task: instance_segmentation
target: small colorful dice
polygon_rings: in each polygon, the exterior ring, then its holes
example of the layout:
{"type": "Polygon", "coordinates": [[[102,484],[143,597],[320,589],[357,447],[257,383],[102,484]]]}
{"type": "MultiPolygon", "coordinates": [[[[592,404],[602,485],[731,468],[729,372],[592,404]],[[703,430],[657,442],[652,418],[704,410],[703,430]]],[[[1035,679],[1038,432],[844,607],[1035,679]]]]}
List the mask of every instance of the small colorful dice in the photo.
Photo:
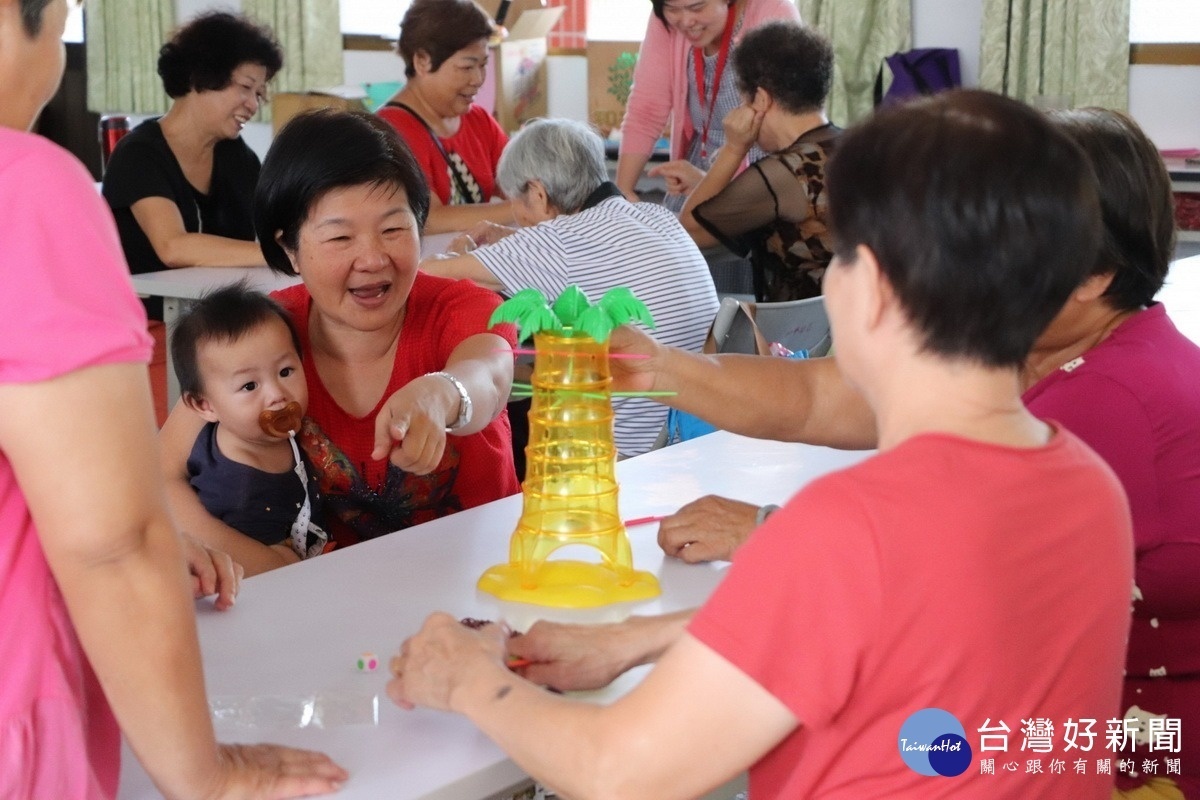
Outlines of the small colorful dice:
{"type": "Polygon", "coordinates": [[[378,667],[378,660],[375,654],[370,652],[364,652],[358,658],[356,662],[358,672],[374,672],[378,667]]]}

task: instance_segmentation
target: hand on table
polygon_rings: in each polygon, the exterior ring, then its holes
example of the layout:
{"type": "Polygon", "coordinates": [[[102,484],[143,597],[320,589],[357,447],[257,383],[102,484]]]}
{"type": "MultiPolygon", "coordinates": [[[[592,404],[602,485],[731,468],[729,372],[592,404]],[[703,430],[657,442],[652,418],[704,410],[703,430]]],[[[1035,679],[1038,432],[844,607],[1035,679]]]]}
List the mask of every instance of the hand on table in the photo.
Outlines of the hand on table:
{"type": "Polygon", "coordinates": [[[684,159],[677,159],[659,165],[649,170],[648,174],[653,177],[664,177],[666,185],[666,193],[674,195],[688,195],[705,176],[705,172],[684,159]]]}
{"type": "Polygon", "coordinates": [[[764,112],[756,110],[750,106],[743,104],[727,114],[722,122],[725,136],[725,146],[729,147],[744,157],[755,144],[759,136],[763,120],[764,112]]]}
{"type": "Polygon", "coordinates": [[[503,225],[490,221],[481,221],[464,232],[475,242],[476,246],[481,246],[493,244],[516,232],[519,228],[503,225]]]}
{"type": "Polygon", "coordinates": [[[527,633],[512,637],[507,644],[509,657],[533,662],[514,671],[532,682],[564,691],[597,689],[607,685],[639,660],[640,652],[632,657],[623,650],[627,640],[622,634],[624,625],[591,625],[563,624],[541,621],[532,626],[527,633]]]}
{"type": "Polygon", "coordinates": [[[451,711],[451,702],[455,690],[469,681],[474,671],[491,666],[504,670],[505,648],[508,632],[503,625],[488,624],[476,630],[464,625],[446,613],[434,613],[428,617],[420,631],[402,644],[399,654],[391,659],[390,668],[394,677],[387,685],[388,696],[400,707],[410,709],[419,706],[451,711]]]}
{"type": "Polygon", "coordinates": [[[404,471],[418,475],[428,474],[436,469],[445,452],[447,419],[458,406],[460,399],[453,385],[443,377],[436,375],[425,375],[411,381],[388,398],[376,418],[373,459],[390,458],[391,462],[404,471]]]}
{"type": "Polygon", "coordinates": [[[755,527],[758,506],[713,495],[707,495],[687,504],[674,514],[661,521],[658,534],[658,543],[665,553],[689,563],[730,559],[733,553],[748,537],[755,527]]]}
{"type": "Polygon", "coordinates": [[[194,596],[198,598],[216,595],[214,606],[219,610],[226,610],[234,605],[244,571],[242,565],[236,562],[226,553],[208,547],[184,532],[181,537],[185,557],[192,580],[194,596]]]}
{"type": "Polygon", "coordinates": [[[219,769],[215,775],[213,787],[201,796],[207,800],[247,800],[253,798],[270,798],[274,799],[300,797],[337,792],[349,774],[324,754],[269,744],[251,745],[220,744],[218,748],[219,769]]]}

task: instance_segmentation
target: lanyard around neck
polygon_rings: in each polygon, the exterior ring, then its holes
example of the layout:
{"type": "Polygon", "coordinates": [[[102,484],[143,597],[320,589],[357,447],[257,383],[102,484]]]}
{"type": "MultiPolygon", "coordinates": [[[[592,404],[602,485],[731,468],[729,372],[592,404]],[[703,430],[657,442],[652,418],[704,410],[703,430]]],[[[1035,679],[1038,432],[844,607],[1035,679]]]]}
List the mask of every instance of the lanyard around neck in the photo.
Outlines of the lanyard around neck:
{"type": "Polygon", "coordinates": [[[696,81],[696,88],[702,112],[706,112],[701,132],[701,158],[707,160],[707,138],[714,113],[721,81],[731,46],[733,33],[738,21],[727,16],[721,39],[717,61],[711,89],[711,98],[705,110],[704,83],[704,58],[701,47],[693,47],[693,58],[696,81]]]}

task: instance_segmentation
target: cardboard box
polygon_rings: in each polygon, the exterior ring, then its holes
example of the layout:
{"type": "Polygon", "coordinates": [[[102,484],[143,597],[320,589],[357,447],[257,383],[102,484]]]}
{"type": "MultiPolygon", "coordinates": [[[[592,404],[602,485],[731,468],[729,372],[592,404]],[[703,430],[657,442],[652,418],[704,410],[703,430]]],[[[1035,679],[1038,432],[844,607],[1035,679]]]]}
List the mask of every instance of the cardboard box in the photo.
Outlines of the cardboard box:
{"type": "Polygon", "coordinates": [[[586,51],[588,78],[588,119],[606,139],[621,124],[633,79],[633,74],[641,42],[637,41],[588,41],[586,51]]]}
{"type": "Polygon", "coordinates": [[[272,116],[273,132],[277,133],[289,120],[304,111],[319,108],[332,108],[346,110],[367,110],[364,101],[366,95],[362,87],[345,86],[297,93],[279,93],[272,96],[270,105],[272,116]]]}
{"type": "Polygon", "coordinates": [[[507,21],[508,37],[492,48],[491,67],[496,77],[496,92],[495,115],[502,128],[511,133],[530,119],[548,116],[547,65],[548,50],[547,35],[565,13],[565,7],[527,9],[514,19],[511,9],[507,21]]]}

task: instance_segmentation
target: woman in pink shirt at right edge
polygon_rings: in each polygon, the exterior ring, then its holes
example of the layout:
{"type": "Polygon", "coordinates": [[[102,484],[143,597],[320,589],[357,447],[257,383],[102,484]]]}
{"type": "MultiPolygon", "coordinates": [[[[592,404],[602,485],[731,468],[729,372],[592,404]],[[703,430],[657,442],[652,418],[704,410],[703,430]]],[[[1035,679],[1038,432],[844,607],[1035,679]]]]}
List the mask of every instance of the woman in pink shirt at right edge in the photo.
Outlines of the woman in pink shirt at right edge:
{"type": "Polygon", "coordinates": [[[1200,348],[1177,330],[1163,305],[1153,299],[1164,284],[1174,249],[1175,227],[1170,179],[1156,148],[1132,119],[1117,111],[1089,108],[1051,113],[1054,125],[1083,148],[1098,177],[1104,224],[1100,255],[1091,277],[1081,285],[1035,345],[1026,365],[1024,402],[1035,416],[1059,421],[1103,457],[1118,476],[1130,502],[1135,535],[1136,563],[1133,617],[1120,715],[1138,732],[1136,748],[1122,756],[1134,769],[1117,772],[1117,797],[1141,800],[1200,798],[1200,348]]]}
{"type": "MultiPolygon", "coordinates": [[[[631,202],[638,200],[635,187],[657,143],[670,119],[670,162],[651,171],[667,179],[667,206],[678,213],[687,195],[699,181],[724,139],[722,121],[726,113],[742,104],[732,67],[727,62],[731,50],[744,33],[769,20],[801,20],[793,0],[651,0],[653,10],[640,51],[621,129],[616,184],[631,202]]],[[[751,150],[749,162],[764,156],[761,151],[751,150]]]]}

